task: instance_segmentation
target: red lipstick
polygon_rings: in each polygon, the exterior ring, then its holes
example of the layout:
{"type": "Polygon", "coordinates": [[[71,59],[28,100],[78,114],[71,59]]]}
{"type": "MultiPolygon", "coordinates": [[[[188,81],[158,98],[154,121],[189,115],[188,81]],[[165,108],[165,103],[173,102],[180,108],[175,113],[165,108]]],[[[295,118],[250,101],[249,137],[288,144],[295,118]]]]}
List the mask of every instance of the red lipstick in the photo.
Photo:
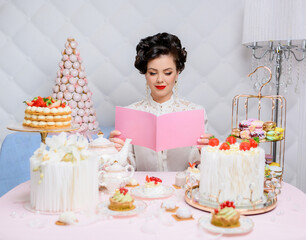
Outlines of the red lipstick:
{"type": "Polygon", "coordinates": [[[155,86],[157,89],[162,90],[167,86],[155,86]]]}

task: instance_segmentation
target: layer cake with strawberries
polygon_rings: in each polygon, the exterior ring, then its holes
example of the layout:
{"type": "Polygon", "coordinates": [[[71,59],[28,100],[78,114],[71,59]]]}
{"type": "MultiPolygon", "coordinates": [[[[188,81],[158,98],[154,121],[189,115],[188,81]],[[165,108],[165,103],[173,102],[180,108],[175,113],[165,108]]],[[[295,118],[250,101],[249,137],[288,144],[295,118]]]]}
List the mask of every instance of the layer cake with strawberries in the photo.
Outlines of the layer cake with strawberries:
{"type": "Polygon", "coordinates": [[[54,99],[50,96],[45,98],[39,96],[30,101],[25,101],[27,106],[25,112],[25,118],[24,116],[23,126],[37,128],[48,129],[52,129],[69,128],[71,125],[71,108],[68,106],[66,106],[66,103],[62,101],[54,99]]]}
{"type": "Polygon", "coordinates": [[[265,168],[265,152],[263,148],[258,147],[258,143],[253,139],[248,140],[237,144],[235,137],[231,136],[224,142],[219,144],[219,140],[215,138],[209,140],[209,146],[202,148],[201,163],[200,184],[199,188],[202,197],[210,199],[215,198],[219,195],[219,202],[228,201],[226,200],[234,201],[238,204],[250,203],[250,197],[252,197],[252,201],[258,201],[263,195],[264,178],[265,168]]]}

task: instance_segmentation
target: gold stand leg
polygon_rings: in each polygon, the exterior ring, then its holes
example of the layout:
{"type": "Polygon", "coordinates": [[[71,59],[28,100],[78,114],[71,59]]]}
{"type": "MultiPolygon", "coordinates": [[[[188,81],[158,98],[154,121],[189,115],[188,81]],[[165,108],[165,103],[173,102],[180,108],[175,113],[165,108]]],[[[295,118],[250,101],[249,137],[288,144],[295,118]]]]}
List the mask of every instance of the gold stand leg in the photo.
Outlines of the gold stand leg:
{"type": "Polygon", "coordinates": [[[48,132],[42,131],[44,132],[40,132],[41,138],[41,142],[45,144],[45,140],[48,134],[48,132]]]}

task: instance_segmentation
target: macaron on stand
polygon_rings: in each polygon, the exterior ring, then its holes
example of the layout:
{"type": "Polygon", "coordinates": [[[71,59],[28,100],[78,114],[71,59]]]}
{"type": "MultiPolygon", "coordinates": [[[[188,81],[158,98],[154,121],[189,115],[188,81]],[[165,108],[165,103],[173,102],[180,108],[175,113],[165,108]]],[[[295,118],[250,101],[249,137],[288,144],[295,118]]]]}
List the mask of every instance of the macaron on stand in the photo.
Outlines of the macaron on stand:
{"type": "Polygon", "coordinates": [[[286,131],[286,99],[280,95],[272,95],[266,96],[261,93],[263,87],[267,85],[272,80],[272,74],[270,69],[265,66],[260,66],[247,76],[250,76],[255,73],[258,69],[263,68],[269,72],[269,80],[262,84],[257,95],[251,95],[241,94],[234,97],[232,101],[232,119],[231,124],[232,134],[243,139],[246,135],[241,134],[241,128],[248,124],[248,122],[256,121],[256,122],[262,121],[261,131],[266,135],[262,138],[259,138],[259,142],[263,143],[270,144],[270,153],[266,152],[266,160],[270,157],[270,161],[266,161],[269,165],[267,170],[266,180],[270,181],[272,179],[279,179],[279,183],[281,184],[283,178],[284,170],[285,143],[286,137],[285,138],[286,131]],[[249,109],[257,106],[257,120],[251,119],[255,115],[251,115],[249,109]],[[270,115],[270,119],[266,119],[267,113],[270,115]],[[261,117],[265,112],[265,115],[261,121],[261,117]],[[243,108],[238,106],[243,103],[243,108]],[[268,110],[266,106],[270,106],[268,110]],[[270,110],[271,116],[269,113],[270,110]]]}

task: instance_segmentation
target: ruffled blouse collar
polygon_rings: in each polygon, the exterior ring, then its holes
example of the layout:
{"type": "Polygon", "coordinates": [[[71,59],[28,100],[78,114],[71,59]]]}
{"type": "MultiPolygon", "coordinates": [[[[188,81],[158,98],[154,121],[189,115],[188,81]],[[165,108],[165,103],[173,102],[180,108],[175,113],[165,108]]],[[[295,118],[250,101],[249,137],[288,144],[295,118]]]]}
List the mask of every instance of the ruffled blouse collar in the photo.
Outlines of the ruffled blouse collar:
{"type": "Polygon", "coordinates": [[[169,106],[173,105],[174,101],[174,98],[173,93],[170,99],[165,102],[161,103],[159,103],[153,100],[152,96],[151,95],[150,93],[148,100],[149,104],[153,107],[161,108],[165,108],[169,106]]]}

